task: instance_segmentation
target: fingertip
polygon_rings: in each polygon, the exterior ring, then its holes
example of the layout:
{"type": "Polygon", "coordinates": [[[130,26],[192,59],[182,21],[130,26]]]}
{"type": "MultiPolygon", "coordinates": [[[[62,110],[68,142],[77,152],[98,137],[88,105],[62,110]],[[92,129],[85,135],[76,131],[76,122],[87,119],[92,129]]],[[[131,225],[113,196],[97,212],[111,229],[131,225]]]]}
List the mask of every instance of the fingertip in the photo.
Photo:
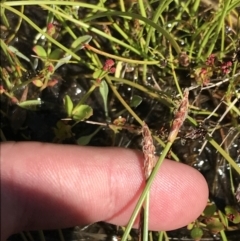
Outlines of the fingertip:
{"type": "Polygon", "coordinates": [[[208,198],[208,186],[206,181],[202,174],[193,168],[184,164],[166,160],[162,166],[158,177],[153,185],[151,198],[152,200],[152,207],[150,215],[150,224],[153,230],[166,230],[164,231],[173,230],[185,226],[198,218],[206,206],[208,198]]]}

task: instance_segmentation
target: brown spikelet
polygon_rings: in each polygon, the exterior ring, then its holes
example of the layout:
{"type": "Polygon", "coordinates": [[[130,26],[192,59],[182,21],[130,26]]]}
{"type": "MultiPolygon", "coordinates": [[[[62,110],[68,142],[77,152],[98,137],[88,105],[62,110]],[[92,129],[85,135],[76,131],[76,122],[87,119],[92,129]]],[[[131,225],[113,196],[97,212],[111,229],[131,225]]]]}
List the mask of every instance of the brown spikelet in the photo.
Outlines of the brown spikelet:
{"type": "Polygon", "coordinates": [[[237,189],[236,192],[235,196],[238,202],[240,202],[240,184],[239,184],[237,189]]]}
{"type": "Polygon", "coordinates": [[[189,103],[188,99],[189,91],[188,89],[185,89],[184,94],[178,109],[174,117],[174,120],[172,124],[170,132],[168,137],[168,141],[172,143],[173,143],[181,127],[187,116],[189,103]]]}
{"type": "Polygon", "coordinates": [[[144,169],[146,180],[148,179],[156,163],[156,160],[154,155],[155,153],[155,147],[153,143],[153,139],[152,138],[151,133],[146,123],[144,122],[142,129],[143,140],[142,149],[144,156],[144,169]]]}

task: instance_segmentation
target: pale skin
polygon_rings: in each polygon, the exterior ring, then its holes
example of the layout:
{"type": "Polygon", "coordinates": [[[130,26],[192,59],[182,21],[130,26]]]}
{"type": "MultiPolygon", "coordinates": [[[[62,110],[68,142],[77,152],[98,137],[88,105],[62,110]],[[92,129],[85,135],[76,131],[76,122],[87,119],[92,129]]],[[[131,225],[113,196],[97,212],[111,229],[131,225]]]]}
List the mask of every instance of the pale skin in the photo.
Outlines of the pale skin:
{"type": "MultiPolygon", "coordinates": [[[[22,143],[1,143],[1,240],[5,240],[9,235],[25,230],[48,229],[61,228],[103,221],[118,225],[126,225],[144,186],[143,156],[141,152],[127,149],[113,148],[82,147],[71,145],[63,145],[45,144],[30,142],[22,143]]],[[[154,230],[172,230],[186,225],[197,218],[201,213],[206,205],[208,196],[208,187],[202,175],[191,167],[173,161],[165,160],[151,189],[150,202],[150,216],[149,229],[154,230]]]]}

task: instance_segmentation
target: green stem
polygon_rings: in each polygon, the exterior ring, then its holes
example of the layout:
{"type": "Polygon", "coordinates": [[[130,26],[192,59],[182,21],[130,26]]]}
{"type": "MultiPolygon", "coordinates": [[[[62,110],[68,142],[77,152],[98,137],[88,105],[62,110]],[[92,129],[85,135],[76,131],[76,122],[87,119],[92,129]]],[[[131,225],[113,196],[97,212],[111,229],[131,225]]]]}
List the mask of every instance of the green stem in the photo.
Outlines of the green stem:
{"type": "MultiPolygon", "coordinates": [[[[22,19],[23,18],[19,17],[19,20],[16,26],[12,35],[8,38],[6,42],[7,44],[11,42],[15,37],[20,28],[20,27],[22,23],[22,19]]],[[[24,10],[24,6],[21,6],[20,10],[23,15],[24,10]]]]}
{"type": "Polygon", "coordinates": [[[109,78],[113,81],[118,82],[122,84],[123,83],[127,85],[137,89],[149,95],[149,96],[154,98],[158,100],[165,105],[169,107],[169,108],[174,106],[174,104],[170,96],[168,96],[165,92],[161,91],[152,90],[148,88],[136,83],[126,79],[114,77],[115,76],[109,76],[109,78]]]}
{"type": "Polygon", "coordinates": [[[228,240],[224,231],[223,229],[221,232],[220,230],[220,236],[221,234],[222,241],[228,241],[228,240]]]}
{"type": "Polygon", "coordinates": [[[140,125],[143,125],[143,122],[138,116],[126,102],[119,93],[116,88],[112,83],[111,78],[110,80],[109,76],[105,76],[106,80],[108,83],[114,94],[118,99],[121,103],[126,109],[135,119],[140,125]]]}
{"type": "Polygon", "coordinates": [[[142,0],[138,0],[138,5],[140,9],[140,12],[143,17],[147,17],[144,4],[145,1],[142,0]]]}
{"type": "Polygon", "coordinates": [[[143,235],[142,240],[147,241],[148,241],[148,232],[149,228],[148,230],[149,220],[149,210],[150,196],[150,192],[148,192],[146,196],[143,208],[144,212],[143,228],[143,235]]]}
{"type": "MultiPolygon", "coordinates": [[[[157,22],[165,8],[169,6],[169,4],[174,0],[167,0],[166,2],[165,0],[163,4],[159,4],[157,9],[156,10],[152,19],[153,22],[156,23],[157,23],[157,22]]],[[[145,51],[147,54],[149,47],[149,45],[151,37],[153,34],[155,30],[153,27],[150,27],[147,32],[147,34],[145,46],[145,51]]]]}
{"type": "MultiPolygon", "coordinates": [[[[109,9],[103,7],[99,7],[98,5],[91,4],[80,2],[68,1],[70,2],[59,0],[61,1],[51,1],[39,0],[37,3],[39,5],[43,4],[50,5],[68,6],[76,6],[84,8],[95,9],[99,11],[108,11],[109,9]]],[[[7,6],[15,6],[32,5],[36,5],[36,3],[36,1],[6,1],[0,4],[4,7],[7,6]]]]}
{"type": "Polygon", "coordinates": [[[226,0],[221,3],[223,4],[224,2],[224,6],[222,12],[221,10],[221,15],[219,19],[217,19],[216,30],[215,29],[213,40],[212,39],[211,44],[208,50],[207,55],[208,57],[212,52],[213,50],[219,34],[222,28],[224,28],[224,20],[226,16],[228,11],[229,11],[229,6],[231,2],[231,0],[226,0]]]}
{"type": "Polygon", "coordinates": [[[164,35],[165,37],[170,43],[178,54],[181,53],[181,49],[177,43],[172,35],[166,30],[157,24],[150,20],[138,14],[131,13],[127,12],[113,11],[109,11],[107,12],[99,13],[87,19],[86,21],[91,21],[91,20],[107,16],[112,16],[127,17],[131,19],[138,19],[142,21],[155,29],[164,35]]]}
{"type": "Polygon", "coordinates": [[[84,95],[75,107],[74,109],[78,108],[80,106],[84,103],[85,103],[85,102],[89,96],[90,96],[97,86],[98,85],[93,84],[87,92],[87,93],[84,94],[84,95]]]}
{"type": "Polygon", "coordinates": [[[240,173],[240,168],[236,162],[223,150],[221,146],[219,146],[217,142],[208,135],[207,134],[206,138],[212,146],[216,148],[216,149],[229,163],[235,170],[239,175],[240,173]]]}
{"type": "Polygon", "coordinates": [[[100,51],[102,50],[97,49],[92,46],[87,44],[86,47],[88,49],[100,55],[117,60],[127,63],[136,64],[154,65],[160,64],[159,63],[159,61],[153,60],[154,61],[150,61],[144,60],[144,61],[133,59],[125,58],[118,56],[110,54],[106,52],[100,51]]]}
{"type": "MultiPolygon", "coordinates": [[[[53,12],[53,13],[57,14],[74,23],[77,25],[90,30],[91,31],[101,36],[126,48],[130,50],[139,55],[143,54],[138,50],[130,45],[114,37],[103,32],[98,29],[93,27],[85,22],[74,19],[69,16],[54,9],[44,4],[42,6],[43,8],[53,12]]],[[[111,15],[110,12],[108,12],[104,14],[104,17],[115,15],[113,14],[111,15]]],[[[95,17],[93,16],[97,16],[100,14],[95,14],[95,15],[88,18],[86,19],[93,18],[95,17]]]]}
{"type": "Polygon", "coordinates": [[[162,164],[172,145],[172,143],[170,142],[168,142],[157,162],[150,176],[142,193],[137,203],[131,216],[125,231],[122,237],[121,241],[126,241],[131,229],[132,229],[133,225],[140,210],[146,197],[155,178],[158,173],[160,168],[162,164]]]}
{"type": "Polygon", "coordinates": [[[176,74],[175,70],[174,65],[173,66],[174,61],[172,53],[172,49],[170,45],[169,47],[170,57],[170,64],[172,72],[172,73],[174,80],[175,84],[179,94],[180,94],[181,98],[183,98],[183,94],[179,85],[179,84],[176,74]]]}

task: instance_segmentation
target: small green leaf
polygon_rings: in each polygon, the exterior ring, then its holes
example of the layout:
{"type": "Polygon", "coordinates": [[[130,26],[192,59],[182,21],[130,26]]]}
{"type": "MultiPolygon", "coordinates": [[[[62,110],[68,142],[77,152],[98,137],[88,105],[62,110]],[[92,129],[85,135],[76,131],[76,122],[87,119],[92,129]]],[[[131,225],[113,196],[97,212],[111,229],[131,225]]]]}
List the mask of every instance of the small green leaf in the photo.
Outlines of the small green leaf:
{"type": "Polygon", "coordinates": [[[25,109],[30,110],[36,110],[42,103],[42,101],[40,100],[28,100],[26,101],[25,101],[18,103],[18,107],[19,106],[25,109]]]}
{"type": "Polygon", "coordinates": [[[34,79],[32,82],[35,86],[40,87],[42,87],[43,83],[42,81],[38,79],[34,79]]]}
{"type": "Polygon", "coordinates": [[[86,105],[79,105],[81,106],[76,106],[72,112],[72,116],[74,120],[83,121],[81,120],[87,119],[93,114],[93,110],[90,106],[86,105]]]}
{"type": "Polygon", "coordinates": [[[130,105],[132,107],[136,107],[141,104],[142,100],[142,97],[138,96],[139,95],[135,95],[131,98],[130,105]]]}
{"type": "Polygon", "coordinates": [[[109,90],[108,85],[105,80],[103,80],[100,85],[99,90],[101,95],[103,99],[105,112],[106,117],[108,117],[108,96],[109,90]]]}
{"type": "Polygon", "coordinates": [[[50,53],[49,58],[50,59],[54,60],[58,60],[64,56],[64,52],[60,49],[58,49],[58,48],[54,50],[50,53]]]}
{"type": "Polygon", "coordinates": [[[39,62],[39,60],[40,59],[36,58],[32,61],[34,62],[30,62],[32,66],[33,69],[36,70],[38,66],[39,62]]]}
{"type": "Polygon", "coordinates": [[[73,103],[71,99],[67,94],[64,98],[64,102],[66,113],[67,111],[67,116],[70,117],[71,117],[73,108],[73,103]]]}
{"type": "Polygon", "coordinates": [[[63,141],[63,140],[71,138],[72,136],[71,127],[72,129],[71,125],[69,125],[65,123],[62,121],[58,121],[56,125],[57,127],[55,128],[54,126],[53,130],[55,135],[58,140],[63,141]]]}
{"type": "Polygon", "coordinates": [[[96,79],[102,79],[107,73],[107,71],[104,71],[100,69],[96,70],[93,74],[93,78],[96,79]]]}
{"type": "Polygon", "coordinates": [[[20,52],[19,53],[18,49],[14,48],[16,47],[10,46],[8,48],[11,52],[15,54],[19,57],[27,61],[28,62],[30,62],[30,59],[20,52]]]}
{"type": "Polygon", "coordinates": [[[192,230],[195,224],[195,222],[192,222],[188,224],[187,227],[188,230],[192,230]]]}
{"type": "Polygon", "coordinates": [[[209,206],[208,204],[203,212],[206,217],[212,217],[216,211],[216,205],[214,204],[209,204],[209,206]]]}
{"type": "Polygon", "coordinates": [[[42,46],[38,45],[37,45],[33,47],[33,51],[35,52],[37,56],[45,58],[47,58],[47,54],[45,50],[42,46]]]}
{"type": "Polygon", "coordinates": [[[58,68],[64,64],[68,63],[69,61],[72,57],[72,55],[64,55],[64,57],[60,59],[59,60],[55,66],[54,70],[58,69],[58,68]]]}
{"type": "Polygon", "coordinates": [[[78,38],[72,43],[71,48],[73,52],[76,52],[81,49],[84,48],[84,44],[88,44],[91,40],[92,38],[93,37],[89,35],[85,35],[83,36],[82,36],[78,38]]]}
{"type": "Polygon", "coordinates": [[[206,228],[209,229],[210,232],[214,233],[214,234],[219,232],[223,230],[224,230],[224,226],[220,221],[216,219],[211,219],[213,220],[210,220],[207,224],[206,228]]]}
{"type": "Polygon", "coordinates": [[[236,224],[240,223],[240,213],[236,210],[237,209],[231,206],[226,206],[225,209],[226,215],[229,221],[230,221],[235,224],[236,224]]]}
{"type": "Polygon", "coordinates": [[[191,230],[190,236],[191,235],[192,238],[196,241],[202,240],[201,239],[201,238],[203,235],[203,230],[201,228],[195,227],[191,230]]]}
{"type": "Polygon", "coordinates": [[[92,137],[98,133],[101,128],[102,127],[100,127],[96,129],[92,134],[80,137],[79,139],[78,137],[77,143],[78,145],[82,145],[84,146],[88,144],[89,144],[90,140],[91,142],[92,137]]]}
{"type": "Polygon", "coordinates": [[[89,136],[83,136],[79,138],[78,137],[77,144],[80,145],[85,146],[91,141],[92,137],[92,135],[87,135],[89,136]]]}

